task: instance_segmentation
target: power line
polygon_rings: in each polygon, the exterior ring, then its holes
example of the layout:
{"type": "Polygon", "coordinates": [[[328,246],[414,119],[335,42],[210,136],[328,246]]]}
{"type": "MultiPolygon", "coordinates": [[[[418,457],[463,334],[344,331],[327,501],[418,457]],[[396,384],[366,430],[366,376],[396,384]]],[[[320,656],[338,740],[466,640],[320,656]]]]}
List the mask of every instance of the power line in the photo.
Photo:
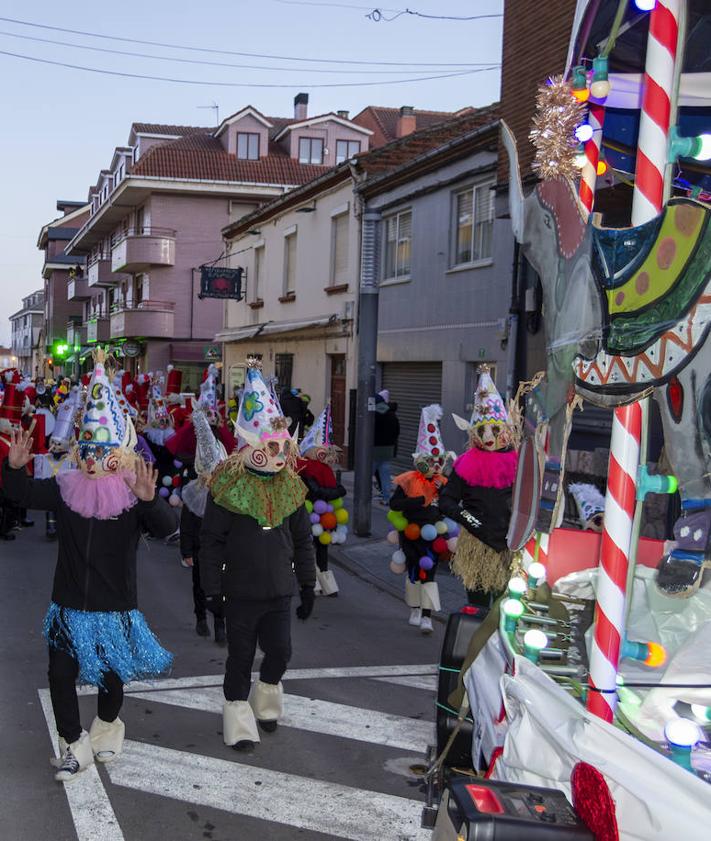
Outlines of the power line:
{"type": "MultiPolygon", "coordinates": [[[[257,65],[223,62],[156,55],[148,53],[112,49],[104,46],[99,47],[40,37],[4,31],[0,31],[0,36],[6,36],[28,41],[68,47],[77,49],[116,55],[144,58],[152,60],[231,68],[287,72],[302,69],[295,67],[262,67],[257,65]]],[[[397,70],[380,69],[376,70],[355,69],[351,70],[335,70],[319,68],[315,68],[304,71],[310,73],[343,75],[358,73],[371,75],[384,74],[401,74],[407,72],[404,68],[397,70]]],[[[492,66],[493,62],[479,62],[474,65],[464,65],[468,67],[477,66],[486,67],[492,66]]],[[[424,68],[422,72],[430,72],[430,67],[424,68]]],[[[431,72],[442,72],[433,70],[431,72]]]]}
{"type": "Polygon", "coordinates": [[[495,69],[495,66],[436,75],[403,79],[390,79],[378,81],[305,84],[290,83],[286,84],[266,83],[207,81],[175,78],[131,73],[84,66],[0,50],[0,54],[28,61],[56,66],[99,74],[128,78],[186,84],[223,87],[276,88],[296,88],[300,87],[323,88],[358,87],[399,84],[442,79],[464,76],[495,69]]]}
{"type": "MultiPolygon", "coordinates": [[[[0,21],[36,28],[108,40],[189,51],[257,58],[319,63],[363,65],[376,66],[420,67],[423,63],[417,62],[405,62],[350,60],[339,58],[329,59],[244,52],[152,41],[116,36],[37,23],[6,17],[0,17],[0,21]]],[[[451,62],[445,63],[427,62],[425,66],[447,68],[476,66],[469,62],[451,62]]]]}
{"type": "Polygon", "coordinates": [[[406,15],[433,20],[462,21],[470,21],[503,17],[503,13],[489,13],[470,16],[455,16],[439,15],[424,13],[409,9],[397,9],[336,3],[323,0],[275,0],[273,1],[285,5],[325,7],[337,9],[347,9],[364,10],[370,12],[366,17],[377,22],[381,20],[389,22],[406,15]],[[392,17],[385,17],[384,12],[392,12],[392,17]]]}

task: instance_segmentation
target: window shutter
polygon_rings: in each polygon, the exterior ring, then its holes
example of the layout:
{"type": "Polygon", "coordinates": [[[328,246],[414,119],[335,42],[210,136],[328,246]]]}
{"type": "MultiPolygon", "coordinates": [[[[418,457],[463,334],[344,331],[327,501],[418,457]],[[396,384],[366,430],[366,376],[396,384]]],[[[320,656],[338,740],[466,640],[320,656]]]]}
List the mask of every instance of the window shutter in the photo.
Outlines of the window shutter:
{"type": "Polygon", "coordinates": [[[334,218],[333,223],[333,235],[334,239],[333,254],[333,285],[340,285],[348,282],[348,249],[349,217],[348,212],[334,218]]]}

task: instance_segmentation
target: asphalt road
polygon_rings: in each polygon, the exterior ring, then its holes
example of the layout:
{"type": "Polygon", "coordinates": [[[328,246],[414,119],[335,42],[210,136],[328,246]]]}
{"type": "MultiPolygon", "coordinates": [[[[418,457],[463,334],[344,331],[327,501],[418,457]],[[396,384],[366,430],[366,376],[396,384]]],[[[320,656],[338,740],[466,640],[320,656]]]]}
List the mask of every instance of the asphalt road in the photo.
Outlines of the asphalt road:
{"type": "MultiPolygon", "coordinates": [[[[35,514],[36,527],[24,530],[14,543],[0,542],[2,629],[1,637],[0,724],[3,740],[0,837],[13,841],[154,841],[200,841],[353,839],[357,841],[424,841],[430,834],[419,827],[423,788],[410,767],[422,763],[424,749],[433,739],[435,670],[444,628],[438,623],[431,638],[408,625],[402,601],[341,569],[335,569],[342,589],[339,598],[320,598],[308,623],[293,623],[294,656],[285,680],[285,719],[275,735],[265,735],[253,753],[245,755],[224,747],[221,734],[221,682],[226,651],[194,633],[190,572],[179,565],[177,549],[153,542],[141,547],[139,603],[154,630],[175,656],[174,672],[166,681],[129,688],[121,716],[126,724],[127,747],[119,761],[86,773],[67,787],[53,781],[49,759],[54,743],[46,675],[46,650],[41,634],[42,619],[49,600],[56,548],[44,538],[43,515],[35,514]]],[[[83,725],[88,728],[95,711],[95,698],[89,692],[81,698],[83,725]]]]}

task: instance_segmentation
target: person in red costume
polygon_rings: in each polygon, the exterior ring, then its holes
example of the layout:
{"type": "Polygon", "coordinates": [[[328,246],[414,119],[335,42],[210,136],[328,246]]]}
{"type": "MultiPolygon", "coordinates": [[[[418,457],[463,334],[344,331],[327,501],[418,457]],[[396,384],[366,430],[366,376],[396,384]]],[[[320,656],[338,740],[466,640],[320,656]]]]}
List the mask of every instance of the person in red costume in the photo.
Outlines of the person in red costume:
{"type": "Polygon", "coordinates": [[[346,490],[337,480],[331,464],[338,462],[340,451],[332,442],[332,424],[330,403],[324,409],[303,440],[300,447],[301,457],[297,461],[297,472],[307,488],[307,499],[311,504],[312,533],[316,552],[317,576],[317,591],[329,596],[338,596],[339,589],[332,570],[328,569],[328,548],[330,544],[344,542],[347,531],[348,514],[341,505],[346,490]]]}
{"type": "Polygon", "coordinates": [[[481,366],[470,423],[458,416],[453,416],[458,427],[469,434],[469,449],[455,461],[450,481],[440,497],[440,511],[462,526],[451,566],[452,572],[461,579],[467,591],[470,604],[488,606],[504,589],[509,579],[512,556],[507,546],[506,538],[511,512],[512,487],[516,476],[517,462],[513,433],[505,405],[491,377],[488,366],[481,366]]]}

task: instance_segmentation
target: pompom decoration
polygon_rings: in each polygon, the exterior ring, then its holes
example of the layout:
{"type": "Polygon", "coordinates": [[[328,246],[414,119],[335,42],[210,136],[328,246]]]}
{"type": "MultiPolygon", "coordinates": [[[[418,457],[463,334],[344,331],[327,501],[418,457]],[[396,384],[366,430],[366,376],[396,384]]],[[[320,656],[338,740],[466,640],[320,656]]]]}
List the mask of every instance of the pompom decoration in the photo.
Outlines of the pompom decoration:
{"type": "Polygon", "coordinates": [[[306,509],[309,514],[313,512],[313,504],[310,500],[306,500],[304,504],[306,509]]]}
{"type": "Polygon", "coordinates": [[[396,519],[393,523],[397,531],[402,532],[407,528],[408,524],[406,518],[401,516],[396,519]]]}
{"type": "Polygon", "coordinates": [[[323,527],[318,523],[313,525],[312,524],[311,531],[313,536],[316,537],[320,537],[323,532],[323,527]]]}
{"type": "Polygon", "coordinates": [[[166,488],[172,485],[172,478],[169,476],[165,476],[161,479],[162,483],[166,488]]]}
{"type": "Polygon", "coordinates": [[[545,181],[561,177],[573,180],[579,177],[580,171],[576,161],[578,146],[575,130],[584,118],[584,105],[572,95],[572,89],[563,76],[554,76],[538,89],[537,108],[529,138],[537,151],[532,167],[545,181]]]}
{"type": "Polygon", "coordinates": [[[457,525],[451,518],[445,517],[443,521],[446,527],[445,533],[452,534],[457,525]]]}
{"type": "Polygon", "coordinates": [[[434,551],[438,554],[442,554],[448,551],[448,547],[446,539],[440,536],[436,538],[433,542],[432,547],[434,551]]]}
{"type": "Polygon", "coordinates": [[[448,530],[447,525],[445,521],[441,520],[435,524],[435,528],[438,535],[442,535],[447,534],[448,530]]]}
{"type": "Polygon", "coordinates": [[[180,497],[175,494],[171,494],[169,498],[169,504],[173,507],[177,507],[181,504],[181,500],[180,497]]]}
{"type": "Polygon", "coordinates": [[[164,498],[167,498],[170,494],[170,492],[167,487],[161,487],[159,490],[159,495],[164,498]]]}
{"type": "Polygon", "coordinates": [[[406,563],[395,561],[394,556],[390,563],[390,570],[395,574],[401,574],[405,572],[406,568],[406,563]]]}
{"type": "Polygon", "coordinates": [[[332,513],[334,511],[334,507],[331,503],[327,504],[327,511],[328,513],[332,513]]]}
{"type": "Polygon", "coordinates": [[[400,516],[399,512],[397,512],[391,509],[387,512],[386,518],[391,524],[395,525],[395,523],[400,516]]]}
{"type": "Polygon", "coordinates": [[[387,535],[386,539],[390,544],[397,545],[399,541],[399,536],[397,530],[391,530],[387,535]]]}
{"type": "Polygon", "coordinates": [[[405,527],[404,532],[405,537],[409,540],[413,541],[417,540],[420,536],[421,531],[419,525],[415,523],[410,523],[405,527]]]}
{"type": "Polygon", "coordinates": [[[183,463],[177,459],[173,461],[173,464],[176,469],[180,469],[183,467],[183,463]]]}
{"type": "Polygon", "coordinates": [[[450,537],[457,537],[460,532],[461,528],[458,523],[453,522],[451,528],[447,530],[450,537]]]}
{"type": "Polygon", "coordinates": [[[447,540],[447,550],[452,553],[456,552],[457,541],[457,537],[452,537],[447,540]]]}
{"type": "Polygon", "coordinates": [[[434,565],[434,561],[429,555],[425,555],[420,558],[419,562],[419,566],[421,570],[431,570],[434,565]]]}
{"type": "Polygon", "coordinates": [[[174,476],[172,479],[172,483],[173,487],[179,487],[181,483],[181,479],[180,476],[174,476]]]}
{"type": "Polygon", "coordinates": [[[316,524],[320,522],[320,518],[319,515],[314,512],[309,515],[310,517],[310,521],[312,525],[316,524]]]}
{"type": "Polygon", "coordinates": [[[313,505],[314,512],[320,515],[327,512],[327,503],[323,500],[316,500],[313,505]]]}
{"type": "Polygon", "coordinates": [[[334,512],[337,523],[343,525],[347,524],[349,521],[349,514],[347,510],[343,508],[339,508],[334,512]]]}
{"type": "Polygon", "coordinates": [[[321,515],[320,521],[322,526],[327,530],[334,530],[337,525],[337,520],[335,514],[328,512],[321,515]]]}
{"type": "Polygon", "coordinates": [[[323,545],[329,545],[332,541],[332,535],[328,532],[324,531],[318,536],[319,542],[323,545]]]}
{"type": "Polygon", "coordinates": [[[437,536],[437,532],[435,526],[431,524],[427,524],[421,527],[421,536],[423,540],[430,541],[434,541],[437,536]]]}
{"type": "Polygon", "coordinates": [[[344,503],[342,498],[338,498],[338,499],[333,500],[332,504],[334,509],[338,509],[342,508],[344,503]]]}
{"type": "Polygon", "coordinates": [[[421,581],[425,581],[427,578],[427,573],[424,569],[420,569],[419,571],[419,575],[418,576],[421,581]]]}

